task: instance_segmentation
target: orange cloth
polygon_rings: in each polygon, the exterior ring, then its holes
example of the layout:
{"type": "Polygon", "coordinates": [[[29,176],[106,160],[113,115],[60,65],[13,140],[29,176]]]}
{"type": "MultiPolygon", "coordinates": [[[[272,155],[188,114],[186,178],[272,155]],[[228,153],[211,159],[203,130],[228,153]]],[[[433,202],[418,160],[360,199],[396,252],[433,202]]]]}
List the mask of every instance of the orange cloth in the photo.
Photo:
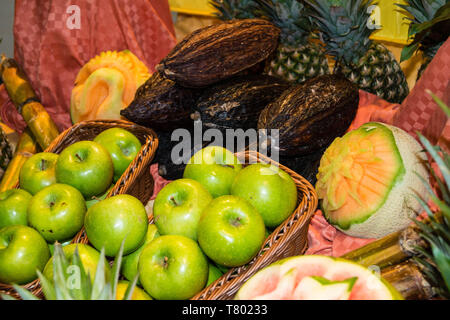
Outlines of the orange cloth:
{"type": "MultiPolygon", "coordinates": [[[[16,0],[14,27],[15,49],[15,59],[28,76],[31,84],[48,112],[61,130],[68,128],[71,124],[69,113],[71,92],[77,73],[84,64],[102,51],[128,49],[144,62],[153,73],[155,66],[172,48],[177,43],[167,0],[104,0],[100,1],[86,0],[16,0]]],[[[0,89],[0,116],[4,122],[20,132],[25,128],[25,122],[8,99],[6,91],[0,89]]]]}

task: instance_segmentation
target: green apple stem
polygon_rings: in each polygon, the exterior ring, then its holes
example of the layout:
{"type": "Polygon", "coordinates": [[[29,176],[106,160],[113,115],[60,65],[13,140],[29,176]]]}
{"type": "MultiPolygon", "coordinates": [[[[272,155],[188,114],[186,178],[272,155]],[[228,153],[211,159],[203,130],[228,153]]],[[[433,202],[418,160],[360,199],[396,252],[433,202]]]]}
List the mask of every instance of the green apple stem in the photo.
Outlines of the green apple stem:
{"type": "Polygon", "coordinates": [[[242,224],[240,223],[241,219],[242,218],[238,217],[232,221],[231,224],[236,227],[238,227],[242,224]]]}
{"type": "Polygon", "coordinates": [[[46,169],[46,163],[45,159],[41,159],[40,168],[41,171],[45,171],[46,169]]]}
{"type": "Polygon", "coordinates": [[[163,262],[163,268],[166,269],[167,269],[168,265],[168,258],[169,257],[165,256],[163,262]]]}
{"type": "Polygon", "coordinates": [[[175,206],[178,206],[179,204],[173,196],[171,196],[170,198],[170,202],[171,200],[175,206]]]}
{"type": "Polygon", "coordinates": [[[84,161],[83,160],[79,154],[77,152],[75,155],[80,162],[84,161]]]}

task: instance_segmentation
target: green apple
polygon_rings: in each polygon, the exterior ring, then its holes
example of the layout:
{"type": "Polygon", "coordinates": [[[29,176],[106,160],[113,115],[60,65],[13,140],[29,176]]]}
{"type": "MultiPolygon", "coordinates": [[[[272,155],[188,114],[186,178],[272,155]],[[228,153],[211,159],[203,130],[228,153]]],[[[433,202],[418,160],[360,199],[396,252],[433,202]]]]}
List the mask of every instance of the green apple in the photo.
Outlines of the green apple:
{"type": "Polygon", "coordinates": [[[222,276],[223,274],[221,270],[213,264],[211,263],[209,263],[209,271],[208,278],[206,286],[210,285],[213,282],[222,276]]]}
{"type": "Polygon", "coordinates": [[[214,263],[214,266],[218,268],[222,273],[223,274],[227,273],[230,269],[229,267],[226,267],[216,263],[214,263]]]}
{"type": "Polygon", "coordinates": [[[224,148],[216,146],[211,146],[202,149],[193,155],[186,166],[183,174],[183,178],[187,178],[195,180],[199,182],[209,191],[213,198],[231,194],[231,186],[237,173],[242,169],[241,163],[233,153],[224,148]]]}
{"type": "Polygon", "coordinates": [[[157,238],[147,245],[141,254],[138,266],[140,276],[140,280],[145,290],[154,298],[160,300],[181,300],[190,298],[203,289],[206,284],[208,277],[208,263],[207,259],[196,242],[189,238],[177,235],[165,235],[157,238]]]}
{"type": "Polygon", "coordinates": [[[231,190],[232,195],[238,196],[244,198],[252,204],[262,216],[266,227],[272,229],[278,226],[288,217],[292,214],[296,207],[297,201],[297,189],[292,177],[280,168],[269,164],[258,163],[250,165],[239,172],[234,181],[231,190]]]}
{"type": "Polygon", "coordinates": [[[201,248],[206,255],[217,264],[228,267],[235,267],[243,265],[250,261],[259,251],[265,239],[265,227],[262,217],[252,205],[244,199],[234,196],[223,196],[214,199],[204,211],[200,220],[198,228],[198,241],[201,248]]]}
{"type": "Polygon", "coordinates": [[[32,281],[37,278],[36,270],[42,271],[50,257],[50,252],[46,242],[42,236],[35,230],[27,226],[17,225],[15,226],[8,226],[0,229],[0,282],[5,283],[9,283],[24,284],[32,281]]]}
{"type": "Polygon", "coordinates": [[[78,190],[71,186],[57,183],[49,186],[38,192],[31,200],[28,207],[28,224],[35,229],[50,243],[57,241],[63,242],[73,237],[83,226],[84,219],[86,212],[86,208],[85,201],[82,195],[78,190]]]}
{"type": "Polygon", "coordinates": [[[86,200],[86,206],[88,210],[93,204],[97,203],[102,200],[106,199],[106,197],[110,191],[111,191],[114,186],[114,184],[112,184],[108,189],[101,194],[96,196],[92,196],[90,199],[86,200]]]}
{"type": "MultiPolygon", "coordinates": [[[[129,281],[133,281],[138,271],[138,264],[139,258],[144,248],[148,244],[154,239],[160,236],[157,227],[153,224],[149,224],[144,243],[136,250],[128,255],[124,256],[122,262],[122,269],[121,271],[123,276],[129,281]]],[[[139,281],[138,279],[138,283],[140,283],[139,281]]]]}
{"type": "Polygon", "coordinates": [[[59,183],[71,185],[80,191],[87,200],[92,197],[103,193],[112,183],[114,169],[111,157],[106,149],[98,143],[91,141],[81,141],[73,144],[63,150],[59,156],[56,165],[56,178],[59,183]]]}
{"type": "Polygon", "coordinates": [[[95,204],[87,211],[84,224],[86,233],[89,240],[92,245],[100,251],[104,246],[106,256],[115,257],[119,250],[123,239],[125,239],[124,246],[124,255],[131,253],[143,244],[148,227],[148,218],[143,204],[136,198],[130,195],[124,194],[108,198],[95,204]]]}
{"type": "Polygon", "coordinates": [[[37,192],[50,185],[56,183],[56,176],[55,171],[56,163],[58,159],[59,155],[54,153],[46,152],[42,152],[34,155],[27,159],[23,165],[20,170],[19,177],[19,184],[21,188],[27,191],[33,195],[35,195],[37,192]]]}
{"type": "Polygon", "coordinates": [[[183,235],[197,241],[197,229],[201,214],[207,205],[211,202],[212,198],[208,191],[197,181],[190,179],[180,179],[171,182],[162,188],[155,199],[153,210],[155,224],[162,235],[183,235]]]}
{"type": "Polygon", "coordinates": [[[104,131],[95,137],[94,141],[102,145],[109,153],[112,159],[114,168],[114,181],[118,180],[138,154],[141,148],[141,144],[139,140],[135,135],[124,129],[120,128],[112,128],[104,131]]]}
{"type": "MultiPolygon", "coordinates": [[[[79,256],[86,273],[90,273],[89,274],[93,283],[95,275],[97,268],[97,266],[101,256],[99,252],[90,246],[85,244],[69,244],[62,247],[64,254],[68,260],[70,265],[72,262],[76,247],[77,248],[79,256]]],[[[44,269],[43,274],[48,280],[53,281],[53,256],[46,264],[44,269]]],[[[109,277],[110,271],[109,264],[105,258],[106,276],[109,277]]]]}
{"type": "MultiPolygon", "coordinates": [[[[130,300],[152,300],[152,299],[144,290],[137,286],[135,286],[132,293],[130,300]]],[[[118,282],[116,289],[116,300],[122,300],[125,296],[126,291],[130,283],[130,282],[122,280],[118,282]]]]}
{"type": "Polygon", "coordinates": [[[33,196],[26,191],[21,189],[11,189],[0,193],[0,228],[11,225],[27,225],[27,208],[30,201],[33,196]]]}

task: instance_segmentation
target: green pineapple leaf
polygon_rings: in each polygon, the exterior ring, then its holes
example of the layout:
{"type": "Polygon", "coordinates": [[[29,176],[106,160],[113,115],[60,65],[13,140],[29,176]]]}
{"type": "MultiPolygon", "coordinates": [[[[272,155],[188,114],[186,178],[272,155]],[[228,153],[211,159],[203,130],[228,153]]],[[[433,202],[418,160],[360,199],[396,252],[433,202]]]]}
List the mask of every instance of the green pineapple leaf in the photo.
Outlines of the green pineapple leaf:
{"type": "Polygon", "coordinates": [[[450,291],[450,246],[446,243],[442,242],[441,241],[440,246],[432,245],[432,249],[434,260],[445,282],[448,291],[450,291]]]}
{"type": "Polygon", "coordinates": [[[10,301],[14,301],[19,300],[10,295],[4,294],[0,294],[1,299],[7,301],[5,300],[10,301]]]}
{"type": "Polygon", "coordinates": [[[106,282],[106,279],[104,270],[106,269],[105,260],[105,253],[103,248],[102,248],[97,266],[91,293],[90,300],[101,300],[100,298],[102,297],[106,282]]]}
{"type": "MultiPolygon", "coordinates": [[[[450,109],[448,106],[447,107],[443,101],[428,89],[426,89],[426,91],[433,99],[444,112],[447,116],[448,117],[450,117],[450,109]]],[[[446,162],[449,163],[449,160],[446,162]]]]}
{"type": "Polygon", "coordinates": [[[209,4],[216,9],[215,16],[222,20],[245,19],[256,18],[255,12],[258,8],[254,0],[210,0],[209,4]]]}
{"type": "Polygon", "coordinates": [[[71,296],[70,291],[68,287],[68,282],[67,280],[68,276],[67,271],[69,267],[69,262],[64,253],[60,245],[55,245],[54,249],[53,268],[53,278],[55,289],[55,295],[57,300],[73,300],[71,296]]]}
{"type": "Polygon", "coordinates": [[[122,242],[118,253],[115,258],[113,265],[112,272],[111,280],[110,281],[111,285],[112,293],[114,297],[116,296],[117,284],[119,279],[123,253],[124,249],[124,245],[126,237],[125,237],[122,242]]]}
{"type": "Polygon", "coordinates": [[[18,285],[16,285],[14,284],[13,286],[16,291],[21,297],[24,300],[39,300],[39,298],[38,298],[29,291],[26,289],[18,285]]]}
{"type": "Polygon", "coordinates": [[[137,284],[137,282],[139,278],[139,270],[136,275],[133,279],[133,280],[128,286],[126,290],[124,295],[123,300],[130,300],[132,296],[134,290],[137,284]]]}
{"type": "MultiPolygon", "coordinates": [[[[408,37],[413,39],[413,41],[402,49],[401,56],[401,62],[410,58],[417,50],[421,49],[424,51],[430,50],[435,53],[445,39],[449,37],[448,27],[448,23],[450,20],[450,2],[448,2],[439,7],[434,7],[429,3],[426,0],[418,1],[409,0],[409,5],[396,4],[415,18],[407,18],[410,20],[410,24],[408,32],[408,37]],[[432,32],[441,36],[439,37],[429,37],[432,32]],[[433,44],[423,47],[427,41],[433,44]],[[425,47],[431,47],[428,49],[425,47]]],[[[435,2],[441,4],[440,0],[435,2]]]]}
{"type": "Polygon", "coordinates": [[[38,270],[37,273],[40,280],[40,284],[45,297],[46,297],[47,300],[56,300],[56,294],[55,289],[52,283],[38,270]]]}
{"type": "MultiPolygon", "coordinates": [[[[414,195],[428,214],[428,221],[424,222],[416,220],[414,222],[419,227],[421,237],[429,244],[430,248],[416,248],[422,254],[413,258],[417,263],[422,266],[421,271],[430,282],[435,290],[437,294],[445,298],[450,298],[450,230],[449,226],[450,216],[450,159],[447,153],[437,146],[433,146],[428,139],[421,134],[417,133],[420,141],[438,167],[443,179],[439,178],[439,176],[429,164],[428,167],[431,175],[437,183],[438,188],[442,196],[442,200],[435,194],[429,182],[425,179],[421,177],[422,182],[426,188],[429,197],[439,208],[438,212],[434,214],[431,210],[429,206],[421,196],[414,195]]],[[[433,98],[448,116],[449,108],[432,93],[433,98]]]]}
{"type": "Polygon", "coordinates": [[[419,43],[415,43],[406,46],[402,49],[400,58],[400,62],[402,62],[410,59],[418,49],[419,49],[420,45],[419,43]]]}
{"type": "MultiPolygon", "coordinates": [[[[47,300],[115,300],[118,279],[122,260],[124,241],[123,241],[120,249],[115,258],[112,269],[113,273],[110,280],[107,276],[108,275],[104,249],[101,250],[100,257],[96,270],[92,284],[90,274],[86,272],[83,265],[77,247],[75,250],[71,261],[66,257],[62,248],[61,244],[55,242],[53,260],[53,282],[46,278],[41,272],[37,271],[41,284],[44,295],[47,300]]],[[[15,285],[13,286],[22,299],[27,300],[40,300],[30,292],[21,286],[15,285]]],[[[138,274],[136,278],[128,285],[124,299],[130,299],[138,280],[138,274]]],[[[7,300],[16,300],[14,297],[1,294],[2,299],[7,300]]]]}
{"type": "MultiPolygon", "coordinates": [[[[428,152],[429,152],[433,159],[437,164],[442,174],[444,179],[447,186],[447,187],[450,186],[450,168],[446,166],[444,159],[439,155],[437,151],[431,144],[428,139],[426,139],[421,133],[417,133],[420,141],[425,147],[428,152]]],[[[450,208],[446,207],[448,208],[449,211],[450,209],[450,208]]]]}
{"type": "Polygon", "coordinates": [[[86,273],[79,254],[78,245],[74,251],[72,259],[72,263],[70,267],[74,274],[73,277],[76,282],[71,285],[70,290],[71,294],[75,300],[86,300],[89,296],[89,292],[91,288],[91,282],[90,277],[86,273]]]}

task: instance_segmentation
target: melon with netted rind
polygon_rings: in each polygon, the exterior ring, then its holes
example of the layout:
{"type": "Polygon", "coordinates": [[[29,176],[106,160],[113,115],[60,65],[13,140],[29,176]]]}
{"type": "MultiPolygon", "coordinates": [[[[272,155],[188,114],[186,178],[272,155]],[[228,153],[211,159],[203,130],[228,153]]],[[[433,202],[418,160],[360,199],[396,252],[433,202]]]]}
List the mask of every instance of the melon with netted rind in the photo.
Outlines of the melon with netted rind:
{"type": "Polygon", "coordinates": [[[407,227],[411,223],[411,219],[421,213],[421,206],[414,194],[426,195],[426,189],[420,178],[428,179],[428,171],[425,164],[426,156],[421,145],[410,135],[402,129],[386,124],[375,122],[369,122],[341,137],[336,139],[327,149],[321,159],[317,178],[316,189],[325,216],[330,223],[348,235],[363,238],[379,238],[407,227]]]}
{"type": "Polygon", "coordinates": [[[401,294],[377,273],[354,262],[339,258],[317,255],[307,255],[286,258],[278,261],[260,270],[245,282],[235,296],[235,300],[259,300],[266,299],[277,300],[281,299],[294,300],[302,299],[307,300],[318,299],[327,300],[344,299],[353,300],[403,300],[401,294]]]}

